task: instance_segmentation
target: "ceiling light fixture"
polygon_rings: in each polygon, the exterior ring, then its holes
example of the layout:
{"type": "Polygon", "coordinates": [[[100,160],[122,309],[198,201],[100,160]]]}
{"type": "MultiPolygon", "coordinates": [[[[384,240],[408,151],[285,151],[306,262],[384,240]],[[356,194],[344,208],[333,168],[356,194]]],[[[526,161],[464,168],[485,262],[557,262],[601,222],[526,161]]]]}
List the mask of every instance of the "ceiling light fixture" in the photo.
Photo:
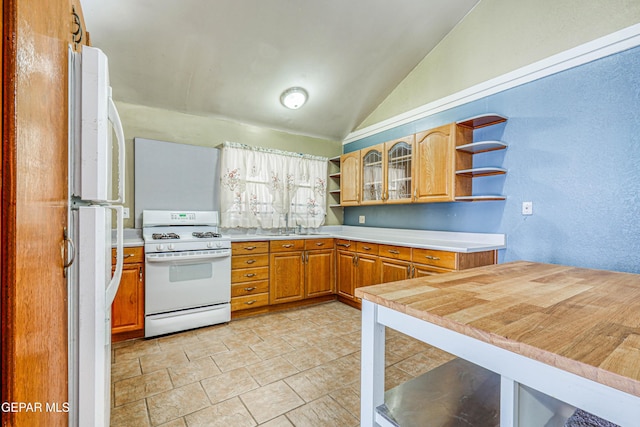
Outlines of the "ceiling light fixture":
{"type": "Polygon", "coordinates": [[[298,87],[291,87],[283,92],[280,97],[280,100],[283,106],[290,109],[298,109],[304,105],[308,98],[308,94],[304,88],[298,87]]]}

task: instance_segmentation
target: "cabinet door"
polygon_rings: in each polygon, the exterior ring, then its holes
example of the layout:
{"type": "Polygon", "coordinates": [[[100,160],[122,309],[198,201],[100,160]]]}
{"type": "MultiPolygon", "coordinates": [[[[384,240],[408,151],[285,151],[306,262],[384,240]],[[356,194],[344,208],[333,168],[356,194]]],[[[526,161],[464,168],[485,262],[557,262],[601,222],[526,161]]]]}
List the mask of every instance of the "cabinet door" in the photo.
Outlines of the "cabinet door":
{"type": "Polygon", "coordinates": [[[331,248],[326,250],[322,250],[306,251],[305,257],[306,269],[306,297],[314,297],[324,295],[330,295],[334,293],[335,286],[334,261],[334,252],[331,248]]]}
{"type": "Polygon", "coordinates": [[[414,134],[401,139],[385,143],[385,163],[384,174],[386,179],[385,192],[383,198],[386,203],[407,203],[412,201],[413,195],[413,178],[414,174],[413,161],[414,134]]]}
{"type": "Polygon", "coordinates": [[[361,151],[362,177],[361,198],[360,205],[371,204],[378,204],[382,202],[384,193],[383,172],[383,163],[384,143],[379,145],[362,150],[361,151]]]}
{"type": "Polygon", "coordinates": [[[358,151],[341,156],[340,185],[341,192],[340,194],[341,198],[340,202],[342,206],[350,206],[359,204],[360,175],[360,152],[358,151]]]}
{"type": "Polygon", "coordinates": [[[358,254],[356,262],[356,287],[360,287],[374,285],[380,283],[380,262],[378,256],[373,256],[358,254]]]}
{"type": "Polygon", "coordinates": [[[406,261],[402,261],[386,258],[380,258],[381,270],[381,283],[385,283],[407,279],[411,277],[411,263],[406,261]]]}
{"type": "Polygon", "coordinates": [[[270,303],[275,304],[299,300],[304,298],[304,274],[303,251],[296,251],[294,252],[284,252],[272,254],[270,260],[270,267],[271,271],[270,278],[270,303]]]}
{"type": "Polygon", "coordinates": [[[144,330],[144,269],[143,264],[124,264],[123,268],[121,281],[112,306],[112,334],[144,330]]]}
{"type": "Polygon", "coordinates": [[[454,200],[454,190],[455,158],[454,154],[455,146],[455,124],[450,124],[416,134],[415,164],[416,178],[415,182],[416,188],[414,201],[421,202],[450,201],[454,200]]]}
{"type": "Polygon", "coordinates": [[[413,277],[416,278],[423,277],[440,274],[451,272],[452,270],[445,269],[431,266],[427,265],[417,264],[413,264],[413,277]]]}
{"type": "Polygon", "coordinates": [[[355,253],[344,251],[337,251],[337,282],[338,294],[344,297],[354,299],[355,277],[355,266],[354,261],[355,253]]]}

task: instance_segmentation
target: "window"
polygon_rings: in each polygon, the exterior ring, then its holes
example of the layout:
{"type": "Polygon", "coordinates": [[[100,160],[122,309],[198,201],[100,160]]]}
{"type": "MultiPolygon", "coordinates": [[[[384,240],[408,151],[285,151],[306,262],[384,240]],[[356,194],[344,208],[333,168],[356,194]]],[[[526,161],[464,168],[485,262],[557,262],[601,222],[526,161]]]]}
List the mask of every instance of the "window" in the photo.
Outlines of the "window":
{"type": "Polygon", "coordinates": [[[266,229],[301,226],[305,228],[317,228],[324,223],[326,212],[326,193],[328,162],[327,158],[248,146],[241,144],[225,142],[222,149],[221,164],[221,227],[261,228],[266,229]]]}

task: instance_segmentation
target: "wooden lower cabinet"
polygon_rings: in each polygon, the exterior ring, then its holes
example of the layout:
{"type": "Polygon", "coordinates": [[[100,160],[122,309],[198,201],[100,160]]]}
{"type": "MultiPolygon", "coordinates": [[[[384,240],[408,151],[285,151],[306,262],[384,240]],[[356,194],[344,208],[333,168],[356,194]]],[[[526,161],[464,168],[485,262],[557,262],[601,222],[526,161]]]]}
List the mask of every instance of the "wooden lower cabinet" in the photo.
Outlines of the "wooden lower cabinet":
{"type": "Polygon", "coordinates": [[[355,281],[355,253],[348,251],[337,251],[337,292],[339,296],[354,299],[355,281]]]}
{"type": "Polygon", "coordinates": [[[307,250],[305,272],[306,278],[305,297],[310,298],[320,296],[331,295],[335,293],[335,257],[334,248],[319,250],[307,250]]]}
{"type": "Polygon", "coordinates": [[[381,272],[381,279],[380,283],[384,283],[408,279],[412,277],[412,266],[411,262],[397,260],[385,258],[380,258],[381,272]]]}
{"type": "Polygon", "coordinates": [[[443,273],[496,263],[496,250],[474,253],[459,253],[443,251],[329,238],[297,239],[252,242],[232,242],[232,312],[260,308],[244,312],[243,316],[334,299],[337,293],[338,300],[360,308],[360,300],[355,297],[355,288],[443,273]]]}
{"type": "MultiPolygon", "coordinates": [[[[141,247],[126,247],[124,250],[124,262],[121,281],[112,306],[111,322],[112,326],[111,332],[113,342],[121,341],[127,339],[136,338],[144,336],[144,294],[145,290],[144,281],[144,249],[141,247]]],[[[115,263],[115,248],[112,252],[113,265],[115,263]]]]}
{"type": "Polygon", "coordinates": [[[271,276],[270,297],[270,304],[275,304],[300,300],[304,298],[304,280],[305,276],[304,259],[304,251],[287,252],[272,253],[270,257],[270,272],[271,276]]]}
{"type": "Polygon", "coordinates": [[[359,303],[359,299],[354,296],[355,288],[365,286],[375,285],[380,283],[380,263],[379,258],[376,254],[366,253],[361,253],[345,250],[339,250],[337,254],[338,262],[337,273],[338,291],[338,295],[344,302],[351,303],[359,303]]]}
{"type": "Polygon", "coordinates": [[[334,249],[333,238],[323,239],[312,239],[284,241],[272,241],[270,260],[271,276],[270,305],[335,294],[334,249]]]}
{"type": "Polygon", "coordinates": [[[232,286],[231,291],[231,311],[236,312],[265,306],[269,305],[269,242],[263,241],[250,242],[232,242],[231,277],[232,286]]]}

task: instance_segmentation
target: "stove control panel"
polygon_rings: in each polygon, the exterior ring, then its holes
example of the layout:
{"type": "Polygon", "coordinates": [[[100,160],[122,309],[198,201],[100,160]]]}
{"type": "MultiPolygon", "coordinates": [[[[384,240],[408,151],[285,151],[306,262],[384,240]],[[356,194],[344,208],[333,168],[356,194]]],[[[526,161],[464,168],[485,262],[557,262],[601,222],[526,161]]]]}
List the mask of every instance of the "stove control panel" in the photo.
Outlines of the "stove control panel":
{"type": "Polygon", "coordinates": [[[197,215],[193,212],[171,212],[170,214],[170,218],[172,222],[191,222],[195,221],[197,215]]]}

